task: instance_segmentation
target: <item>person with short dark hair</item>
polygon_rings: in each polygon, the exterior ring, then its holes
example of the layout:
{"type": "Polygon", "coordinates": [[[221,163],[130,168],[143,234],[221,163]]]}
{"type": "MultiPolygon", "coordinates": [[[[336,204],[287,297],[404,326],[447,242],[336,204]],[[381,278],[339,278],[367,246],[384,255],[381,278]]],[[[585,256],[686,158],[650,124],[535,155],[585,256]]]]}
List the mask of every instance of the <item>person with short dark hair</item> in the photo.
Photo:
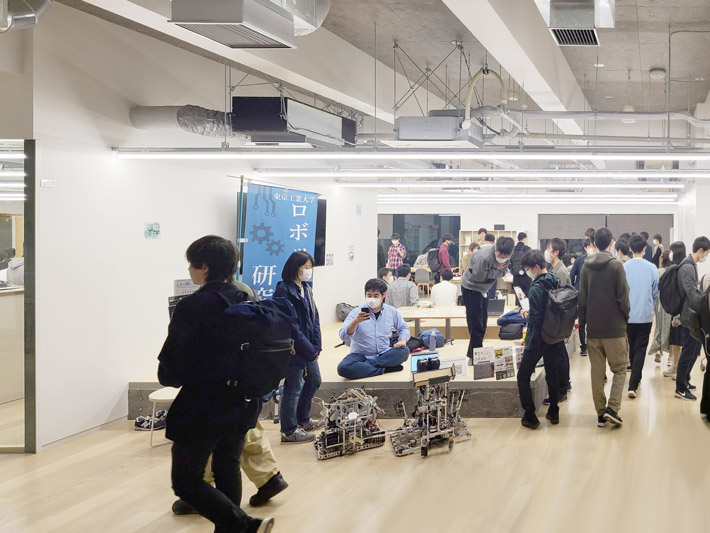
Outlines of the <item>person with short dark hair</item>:
{"type": "Polygon", "coordinates": [[[389,268],[385,267],[379,269],[377,275],[377,279],[382,279],[389,284],[391,284],[394,280],[393,271],[389,268]]]}
{"type": "Polygon", "coordinates": [[[552,238],[548,243],[545,252],[545,260],[553,266],[550,272],[558,278],[563,286],[572,285],[569,273],[566,268],[562,260],[566,251],[566,242],[559,238],[552,238]]]}
{"type": "Polygon", "coordinates": [[[434,304],[438,306],[456,306],[458,297],[458,286],[450,282],[454,276],[453,272],[450,270],[443,270],[441,273],[441,282],[433,286],[431,290],[431,299],[434,304]]]}
{"type": "Polygon", "coordinates": [[[578,302],[579,320],[587,324],[587,341],[591,371],[591,382],[593,399],[598,418],[598,427],[605,427],[608,421],[618,426],[622,423],[619,413],[623,391],[626,379],[627,348],[626,327],[630,311],[629,290],[623,265],[614,259],[609,251],[613,241],[613,236],[607,228],[601,227],[594,234],[595,254],[587,259],[582,269],[578,302]],[[608,404],[604,389],[604,384],[607,362],[613,374],[608,404]]]}
{"type": "Polygon", "coordinates": [[[553,344],[546,344],[542,337],[542,327],[545,317],[549,291],[557,287],[559,282],[558,278],[546,271],[546,261],[541,250],[530,250],[522,257],[522,266],[527,276],[533,280],[529,292],[529,311],[520,313],[528,320],[525,341],[525,347],[517,378],[520,399],[524,414],[521,420],[523,426],[535,430],[540,424],[535,412],[535,406],[529,380],[540,358],[543,358],[549,394],[549,406],[546,418],[554,425],[559,424],[559,412],[558,401],[563,392],[559,388],[560,380],[558,374],[561,352],[567,357],[563,341],[553,344]]]}
{"type": "Polygon", "coordinates": [[[442,243],[438,250],[439,270],[435,273],[435,282],[439,283],[441,276],[441,272],[445,270],[452,270],[450,260],[449,248],[453,241],[453,236],[449,233],[445,233],[442,237],[442,243]]]}
{"type": "Polygon", "coordinates": [[[397,233],[393,233],[391,237],[391,245],[388,251],[388,258],[386,266],[394,271],[400,266],[402,265],[407,254],[406,249],[400,242],[400,235],[397,233]]]}
{"type": "Polygon", "coordinates": [[[295,251],[289,256],[282,270],[282,280],[276,286],[274,297],[286,298],[294,308],[298,318],[293,327],[303,340],[300,346],[306,346],[306,353],[302,354],[297,350],[295,355],[291,357],[286,373],[280,411],[281,425],[281,443],[298,443],[311,442],[316,439],[313,431],[323,427],[324,422],[320,420],[311,420],[310,415],[313,399],[322,382],[318,360],[322,347],[320,321],[313,293],[312,278],[315,261],[311,255],[304,251],[295,251]],[[316,359],[311,358],[315,352],[316,359]]]}
{"type": "MultiPolygon", "coordinates": [[[[653,262],[653,248],[649,242],[649,232],[643,231],[638,234],[644,239],[645,244],[644,257],[642,258],[649,262],[653,262]]],[[[630,245],[630,239],[629,241],[629,247],[630,245]]]]}
{"type": "Polygon", "coordinates": [[[495,235],[489,233],[485,235],[484,240],[485,245],[488,245],[495,244],[496,240],[495,235]]]}
{"type": "Polygon", "coordinates": [[[511,237],[500,237],[493,246],[485,246],[473,256],[462,278],[462,291],[470,337],[467,356],[472,359],[474,348],[482,347],[488,320],[488,300],[486,296],[497,280],[505,275],[509,258],[513,251],[515,243],[511,237]]]}
{"type": "MultiPolygon", "coordinates": [[[[589,237],[586,237],[583,243],[584,253],[577,258],[570,272],[570,276],[572,284],[575,290],[579,291],[579,287],[581,278],[581,271],[586,260],[594,254],[594,249],[592,241],[589,237]]],[[[581,320],[578,321],[579,329],[578,328],[580,344],[580,356],[586,357],[588,354],[588,350],[586,340],[586,324],[581,320]]],[[[594,231],[593,228],[591,232],[588,231],[584,234],[594,235],[594,231]]]]}
{"type": "Polygon", "coordinates": [[[621,238],[615,242],[614,247],[615,253],[612,253],[613,256],[624,264],[630,260],[629,254],[630,250],[627,240],[621,238]]]}
{"type": "Polygon", "coordinates": [[[594,228],[590,227],[585,230],[584,235],[585,238],[590,238],[591,240],[591,236],[594,234],[595,230],[594,228]]]}
{"type": "Polygon", "coordinates": [[[698,286],[698,277],[697,264],[705,262],[710,252],[710,240],[703,236],[695,239],[693,243],[692,253],[681,262],[678,272],[678,280],[684,301],[683,308],[680,317],[682,328],[682,347],[677,367],[675,396],[682,399],[693,401],[697,399],[691,391],[696,388],[690,382],[691,371],[700,353],[702,346],[700,339],[704,339],[704,334],[698,328],[697,315],[703,303],[703,295],[698,286]]]}
{"type": "Polygon", "coordinates": [[[646,242],[642,235],[633,235],[630,240],[630,247],[633,253],[633,259],[625,263],[624,268],[629,288],[630,311],[627,329],[627,337],[629,345],[629,358],[631,370],[628,391],[629,398],[636,398],[640,392],[640,386],[645,358],[655,313],[655,306],[659,299],[658,276],[658,271],[650,262],[645,260],[646,242]]]}
{"type": "Polygon", "coordinates": [[[659,234],[655,234],[653,237],[653,252],[652,261],[654,265],[658,268],[663,268],[661,262],[661,257],[664,251],[662,236],[659,234]]]}
{"type": "MultiPolygon", "coordinates": [[[[669,345],[673,351],[669,354],[667,370],[663,371],[663,377],[669,377],[676,378],[677,368],[684,336],[683,332],[684,328],[681,326],[680,315],[671,316],[671,326],[669,332],[669,345]]],[[[672,265],[680,265],[686,258],[686,245],[681,241],[674,241],[669,248],[669,260],[672,265]]]]}
{"type": "Polygon", "coordinates": [[[403,363],[407,361],[409,353],[406,343],[410,336],[410,328],[395,307],[385,304],[387,293],[387,284],[381,279],[370,279],[365,286],[366,306],[354,308],[346,319],[339,332],[341,340],[350,342],[350,352],[337,367],[337,371],[340,376],[347,379],[360,379],[403,370],[403,363]]]}
{"type": "Polygon", "coordinates": [[[250,517],[240,509],[241,493],[240,457],[248,430],[255,427],[261,407],[261,400],[240,396],[216,374],[215,362],[230,355],[234,347],[225,345],[227,337],[218,333],[227,303],[234,304],[244,301],[248,296],[232,283],[237,269],[238,251],[234,243],[217,236],[206,236],[192,243],[186,252],[191,280],[201,289],[177,303],[168,331],[168,336],[159,356],[158,378],[162,386],[182,387],[167,414],[166,437],[172,441],[172,482],[175,494],[206,518],[216,524],[218,530],[253,533],[270,531],[274,518],[259,519],[250,517]],[[204,481],[204,473],[210,454],[215,481],[215,488],[204,481]]]}
{"type": "Polygon", "coordinates": [[[397,268],[397,279],[389,284],[388,293],[388,304],[395,308],[406,307],[415,305],[420,301],[416,284],[411,281],[411,267],[406,263],[397,268]]]}
{"type": "MultiPolygon", "coordinates": [[[[531,279],[524,272],[521,261],[523,256],[532,249],[527,245],[527,233],[521,232],[517,235],[518,241],[515,245],[510,258],[510,270],[513,276],[513,287],[519,287],[527,297],[531,283],[531,279]]],[[[516,293],[516,304],[520,306],[520,303],[516,293]]]]}
{"type": "Polygon", "coordinates": [[[485,238],[485,237],[488,233],[487,229],[486,229],[482,227],[478,229],[478,244],[483,245],[485,238]]]}

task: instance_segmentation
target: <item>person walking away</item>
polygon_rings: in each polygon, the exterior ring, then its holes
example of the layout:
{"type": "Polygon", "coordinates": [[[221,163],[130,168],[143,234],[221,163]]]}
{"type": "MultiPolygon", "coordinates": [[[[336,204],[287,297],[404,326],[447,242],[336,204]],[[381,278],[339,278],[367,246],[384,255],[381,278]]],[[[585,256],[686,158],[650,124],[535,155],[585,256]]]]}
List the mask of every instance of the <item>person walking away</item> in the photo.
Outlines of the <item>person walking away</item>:
{"type": "Polygon", "coordinates": [[[438,250],[439,270],[435,274],[435,283],[438,284],[441,278],[441,272],[445,270],[452,270],[450,259],[449,248],[453,241],[453,236],[449,233],[445,233],[442,238],[442,243],[438,250]]]}
{"type": "Polygon", "coordinates": [[[382,280],[370,279],[365,286],[366,307],[357,307],[349,314],[339,332],[340,340],[350,342],[350,352],[337,367],[338,376],[348,379],[360,379],[403,370],[403,364],[409,358],[409,350],[406,345],[411,330],[395,307],[385,304],[387,293],[387,286],[382,280]]]}
{"type": "MultiPolygon", "coordinates": [[[[645,247],[643,259],[649,262],[653,263],[653,248],[649,241],[649,232],[643,231],[638,234],[644,239],[645,243],[645,247]]],[[[633,250],[631,250],[631,251],[633,255],[633,250]]],[[[630,239],[629,244],[630,246],[630,239]]]]}
{"type": "MultiPolygon", "coordinates": [[[[552,238],[548,243],[545,252],[545,260],[553,266],[550,272],[560,280],[560,286],[571,286],[570,276],[562,260],[566,251],[566,245],[565,241],[559,238],[552,238]]],[[[569,357],[565,348],[564,350],[558,352],[559,357],[558,366],[558,376],[560,380],[560,404],[567,401],[567,392],[571,389],[569,357]]],[[[550,396],[543,401],[547,404],[550,400],[550,396]]]]}
{"type": "Polygon", "coordinates": [[[530,383],[530,379],[540,358],[543,358],[550,397],[550,402],[546,417],[553,425],[559,424],[559,414],[558,397],[560,396],[558,370],[559,351],[565,351],[564,341],[550,345],[544,342],[542,335],[542,326],[544,321],[549,291],[557,287],[559,282],[558,278],[547,272],[545,259],[542,252],[538,250],[530,250],[521,258],[522,266],[526,274],[532,281],[529,293],[529,312],[521,311],[521,313],[528,321],[525,339],[525,347],[517,378],[519,394],[524,414],[521,420],[523,426],[532,429],[539,427],[540,423],[535,413],[535,408],[530,383]]]}
{"type": "MultiPolygon", "coordinates": [[[[669,354],[667,368],[663,373],[663,377],[670,377],[674,380],[676,379],[677,367],[683,342],[682,328],[679,315],[671,317],[669,333],[669,345],[672,351],[669,354]]],[[[684,243],[680,241],[676,241],[669,246],[669,259],[672,265],[680,265],[686,257],[686,248],[684,243]]]]}
{"type": "Polygon", "coordinates": [[[282,270],[282,280],[276,286],[274,297],[286,298],[295,309],[297,320],[293,327],[302,340],[300,346],[303,354],[297,350],[295,356],[291,357],[286,373],[280,411],[281,427],[281,444],[312,442],[315,438],[314,431],[325,424],[319,420],[311,420],[310,415],[313,399],[322,382],[318,359],[322,349],[321,333],[319,315],[314,299],[311,281],[315,262],[311,255],[303,251],[296,251],[289,256],[282,270]]]}
{"type": "Polygon", "coordinates": [[[682,330],[682,348],[677,367],[676,387],[675,396],[682,399],[693,401],[697,399],[692,392],[696,387],[690,383],[691,372],[702,348],[701,340],[704,334],[698,330],[697,314],[703,302],[703,295],[698,286],[698,279],[697,264],[705,262],[710,252],[710,240],[703,236],[695,239],[693,243],[692,253],[681,262],[678,272],[679,289],[684,300],[683,308],[680,318],[682,330]]]}
{"type": "MultiPolygon", "coordinates": [[[[584,250],[583,254],[576,260],[570,273],[570,278],[573,286],[578,292],[581,278],[581,270],[587,258],[594,254],[594,248],[590,237],[586,237],[583,244],[584,250]]],[[[579,329],[580,351],[580,356],[587,356],[586,331],[586,324],[580,320],[578,320],[579,329]]],[[[589,235],[593,237],[594,232],[592,231],[589,235]]]]}
{"type": "Polygon", "coordinates": [[[629,290],[623,265],[614,259],[609,251],[613,240],[611,232],[603,226],[594,233],[595,254],[586,260],[581,275],[579,295],[579,319],[587,324],[587,341],[591,371],[591,383],[593,399],[598,418],[598,427],[605,427],[608,421],[615,425],[622,425],[622,420],[619,415],[626,376],[627,350],[626,326],[630,313],[629,290]],[[604,389],[605,372],[607,362],[613,374],[612,384],[608,402],[604,389]]]}
{"type": "MultiPolygon", "coordinates": [[[[526,275],[522,266],[522,258],[527,252],[531,250],[527,243],[527,234],[521,231],[517,236],[518,241],[515,245],[513,252],[510,258],[510,270],[513,276],[513,287],[519,287],[527,297],[531,283],[531,279],[526,275]]],[[[516,293],[516,305],[520,307],[520,303],[516,293]]]]}
{"type": "Polygon", "coordinates": [[[488,300],[486,296],[490,289],[496,284],[498,279],[504,276],[507,268],[507,262],[513,251],[514,245],[513,239],[509,237],[500,237],[493,246],[485,246],[473,256],[462,278],[462,289],[463,301],[466,308],[466,316],[470,339],[466,357],[472,358],[474,348],[482,347],[488,320],[488,300]]]}
{"type": "Polygon", "coordinates": [[[396,308],[412,306],[416,305],[420,301],[416,284],[410,281],[411,275],[411,269],[409,265],[403,264],[397,270],[397,279],[389,285],[387,292],[388,304],[396,308]]]}
{"type": "Polygon", "coordinates": [[[265,533],[273,528],[274,518],[257,519],[246,514],[240,507],[242,489],[239,463],[247,432],[256,425],[262,401],[243,397],[220,379],[224,376],[216,375],[218,363],[230,356],[233,348],[225,345],[229,336],[220,332],[226,325],[223,319],[226,299],[230,304],[240,303],[249,297],[232,283],[236,272],[239,253],[234,243],[217,236],[206,236],[192,243],[186,252],[191,280],[201,288],[177,304],[168,328],[168,336],[159,356],[158,378],[162,386],[182,387],[168,413],[166,424],[166,437],[173,441],[171,478],[175,494],[216,525],[218,531],[265,533]],[[215,488],[204,481],[204,473],[211,454],[215,488]]]}
{"type": "Polygon", "coordinates": [[[664,251],[664,248],[662,242],[662,237],[659,233],[653,236],[653,254],[652,261],[657,268],[662,268],[661,257],[664,251]]]}
{"type": "Polygon", "coordinates": [[[629,398],[635,398],[639,395],[644,363],[655,312],[655,307],[659,300],[658,271],[650,261],[645,260],[646,242],[642,235],[632,235],[629,245],[634,257],[624,264],[624,268],[629,288],[630,311],[627,329],[627,335],[629,346],[629,358],[631,369],[628,391],[629,398]]]}
{"type": "Polygon", "coordinates": [[[620,239],[614,243],[614,252],[616,252],[611,254],[617,259],[624,264],[631,259],[630,255],[630,249],[627,241],[623,239],[620,239]]]}
{"type": "MultiPolygon", "coordinates": [[[[672,358],[669,346],[669,338],[671,317],[663,308],[659,300],[655,307],[655,327],[653,340],[650,348],[649,353],[653,355],[656,363],[660,363],[664,352],[668,353],[670,358],[672,358]]],[[[660,261],[661,267],[658,271],[658,275],[659,279],[666,271],[671,264],[670,259],[670,250],[664,250],[660,257],[660,261]]]]}
{"type": "Polygon", "coordinates": [[[395,271],[403,264],[407,254],[405,248],[400,241],[400,235],[397,233],[393,233],[391,237],[391,245],[388,251],[388,258],[387,263],[385,266],[395,271]]]}

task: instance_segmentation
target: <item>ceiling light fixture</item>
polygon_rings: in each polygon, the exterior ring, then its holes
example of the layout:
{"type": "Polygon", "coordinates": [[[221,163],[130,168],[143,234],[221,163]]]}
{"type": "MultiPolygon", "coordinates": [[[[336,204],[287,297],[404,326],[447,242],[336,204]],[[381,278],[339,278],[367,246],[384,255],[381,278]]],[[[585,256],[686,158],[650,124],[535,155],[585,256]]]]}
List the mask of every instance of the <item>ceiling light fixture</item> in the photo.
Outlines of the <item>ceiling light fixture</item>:
{"type": "Polygon", "coordinates": [[[409,151],[393,149],[381,150],[356,150],[339,152],[314,150],[294,151],[243,150],[235,149],[116,149],[116,157],[120,159],[175,160],[317,160],[420,160],[427,161],[450,160],[484,161],[492,159],[522,161],[574,161],[578,160],[595,161],[710,161],[710,152],[585,152],[560,150],[548,151],[536,151],[504,150],[482,152],[472,151],[463,152],[457,151],[409,151]]]}
{"type": "Polygon", "coordinates": [[[657,81],[662,80],[664,80],[666,76],[666,72],[665,69],[661,68],[654,68],[650,69],[649,74],[650,78],[657,81]]]}
{"type": "Polygon", "coordinates": [[[0,178],[13,177],[20,177],[24,178],[26,174],[22,171],[0,170],[0,178]]]}
{"type": "Polygon", "coordinates": [[[470,182],[410,181],[408,182],[337,182],[341,186],[347,188],[366,188],[370,189],[385,188],[396,188],[400,189],[415,188],[426,188],[465,189],[475,189],[479,188],[486,189],[559,189],[600,188],[614,190],[670,189],[675,190],[685,190],[685,185],[681,183],[612,183],[578,182],[512,182],[508,181],[486,182],[470,182]]]}
{"type": "Polygon", "coordinates": [[[24,182],[12,181],[0,181],[0,189],[21,189],[25,187],[25,186],[24,182]]]}
{"type": "Polygon", "coordinates": [[[0,150],[0,160],[21,160],[26,158],[25,154],[21,152],[11,151],[4,151],[0,150]]]}

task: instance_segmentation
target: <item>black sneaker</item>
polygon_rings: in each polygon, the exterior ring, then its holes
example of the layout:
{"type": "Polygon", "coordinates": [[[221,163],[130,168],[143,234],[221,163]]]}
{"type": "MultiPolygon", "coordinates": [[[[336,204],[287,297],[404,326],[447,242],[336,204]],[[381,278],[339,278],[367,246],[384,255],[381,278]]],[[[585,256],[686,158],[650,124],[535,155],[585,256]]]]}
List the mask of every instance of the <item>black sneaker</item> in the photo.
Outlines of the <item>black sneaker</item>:
{"type": "Polygon", "coordinates": [[[558,403],[566,403],[568,400],[568,396],[566,392],[559,397],[558,403]]]}
{"type": "Polygon", "coordinates": [[[600,427],[605,427],[607,426],[607,422],[603,414],[598,416],[598,421],[597,426],[600,427]]]}
{"type": "Polygon", "coordinates": [[[580,349],[580,355],[584,357],[585,357],[588,355],[587,346],[582,346],[580,349]]]}
{"type": "Polygon", "coordinates": [[[178,499],[173,503],[172,508],[172,512],[176,515],[181,515],[179,516],[185,515],[198,514],[196,510],[188,503],[182,499],[178,499]]]}
{"type": "Polygon", "coordinates": [[[249,518],[246,533],[268,533],[272,531],[274,526],[274,518],[267,518],[263,519],[249,518]]]}
{"type": "Polygon", "coordinates": [[[288,484],[283,478],[280,472],[278,472],[268,480],[263,486],[259,488],[257,493],[250,498],[249,503],[253,507],[257,507],[265,504],[272,498],[287,488],[288,484]]]}
{"type": "Polygon", "coordinates": [[[688,390],[696,390],[697,388],[696,386],[690,383],[688,383],[688,390]]]}
{"type": "Polygon", "coordinates": [[[134,429],[138,431],[150,431],[151,425],[151,416],[149,415],[147,416],[140,416],[136,418],[134,425],[134,429]]]}
{"type": "Polygon", "coordinates": [[[397,365],[397,366],[390,367],[386,367],[384,368],[384,372],[385,374],[395,372],[399,372],[403,370],[405,368],[401,365],[397,365]]]}
{"type": "Polygon", "coordinates": [[[546,415],[546,419],[550,421],[552,425],[556,425],[559,424],[559,413],[558,413],[554,415],[552,414],[548,411],[546,415]]]}
{"type": "Polygon", "coordinates": [[[611,408],[607,407],[607,408],[603,416],[605,420],[610,422],[615,425],[620,426],[623,422],[619,415],[611,408]]]}
{"type": "Polygon", "coordinates": [[[547,397],[545,399],[544,397],[543,404],[546,405],[550,405],[551,401],[550,403],[550,399],[551,398],[547,397]]]}
{"type": "Polygon", "coordinates": [[[676,391],[675,393],[675,397],[685,400],[691,401],[695,401],[697,400],[696,396],[689,391],[681,392],[683,391],[676,391]]]}
{"type": "Polygon", "coordinates": [[[522,426],[523,426],[530,429],[537,429],[540,425],[540,421],[536,418],[533,420],[529,420],[525,418],[522,418],[521,421],[522,426]]]}
{"type": "Polygon", "coordinates": [[[627,372],[631,372],[632,371],[632,367],[629,365],[626,370],[627,372]]]}

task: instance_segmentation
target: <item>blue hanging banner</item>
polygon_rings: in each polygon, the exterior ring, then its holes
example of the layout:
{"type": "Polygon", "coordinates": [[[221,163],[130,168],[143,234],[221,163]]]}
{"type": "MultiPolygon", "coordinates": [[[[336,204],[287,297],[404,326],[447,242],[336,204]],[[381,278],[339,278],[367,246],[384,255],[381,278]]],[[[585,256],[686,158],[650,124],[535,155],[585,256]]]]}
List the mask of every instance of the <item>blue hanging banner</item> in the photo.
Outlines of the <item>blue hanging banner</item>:
{"type": "Polygon", "coordinates": [[[272,296],[277,283],[281,280],[282,269],[289,256],[295,251],[305,251],[314,255],[318,202],[318,194],[309,192],[259,185],[249,185],[246,206],[245,238],[242,276],[242,280],[253,288],[261,298],[268,298],[272,296]]]}

